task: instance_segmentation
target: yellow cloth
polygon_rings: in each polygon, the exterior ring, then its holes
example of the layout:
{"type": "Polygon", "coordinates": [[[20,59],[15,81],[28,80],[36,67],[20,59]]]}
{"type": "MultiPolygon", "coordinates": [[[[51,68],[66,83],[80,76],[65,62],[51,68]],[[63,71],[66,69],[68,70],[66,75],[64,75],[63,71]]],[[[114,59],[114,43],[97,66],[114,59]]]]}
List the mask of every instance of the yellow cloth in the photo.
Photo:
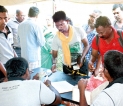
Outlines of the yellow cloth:
{"type": "Polygon", "coordinates": [[[69,43],[72,39],[73,35],[73,30],[72,26],[69,26],[69,35],[67,39],[66,36],[62,33],[59,31],[58,30],[57,34],[62,43],[62,48],[63,52],[64,60],[67,66],[71,67],[71,56],[69,47],[69,43]]]}

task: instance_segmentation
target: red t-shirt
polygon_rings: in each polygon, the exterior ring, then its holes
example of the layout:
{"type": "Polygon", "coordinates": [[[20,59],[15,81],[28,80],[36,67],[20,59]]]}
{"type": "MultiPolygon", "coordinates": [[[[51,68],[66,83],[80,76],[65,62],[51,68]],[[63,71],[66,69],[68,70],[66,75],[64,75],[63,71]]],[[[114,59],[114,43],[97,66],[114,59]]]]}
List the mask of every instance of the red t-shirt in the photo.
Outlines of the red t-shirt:
{"type": "MultiPolygon", "coordinates": [[[[112,28],[114,32],[114,37],[110,43],[108,45],[106,41],[101,38],[99,38],[99,43],[97,46],[96,41],[96,36],[94,37],[92,41],[92,45],[91,45],[93,49],[98,50],[99,48],[99,51],[102,57],[105,55],[103,54],[109,50],[117,50],[122,52],[123,54],[123,48],[120,44],[118,40],[119,36],[120,37],[117,33],[117,31],[113,28],[112,28]]],[[[123,33],[122,31],[122,35],[123,37],[123,33]]]]}

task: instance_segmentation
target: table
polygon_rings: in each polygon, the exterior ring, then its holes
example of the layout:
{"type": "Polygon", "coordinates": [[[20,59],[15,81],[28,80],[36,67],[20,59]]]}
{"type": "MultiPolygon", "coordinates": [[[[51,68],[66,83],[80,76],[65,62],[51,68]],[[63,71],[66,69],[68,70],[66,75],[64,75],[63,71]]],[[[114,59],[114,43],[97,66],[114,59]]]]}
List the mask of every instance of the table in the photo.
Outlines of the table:
{"type": "MultiPolygon", "coordinates": [[[[73,85],[77,85],[78,81],[82,78],[90,78],[87,76],[78,76],[78,75],[74,77],[71,75],[64,74],[62,71],[58,71],[54,73],[52,73],[51,77],[50,75],[48,79],[52,82],[64,81],[65,80],[71,84],[73,85]]],[[[73,101],[72,98],[72,92],[69,92],[61,94],[62,99],[66,101],[73,102],[71,103],[80,104],[76,101],[73,101]]]]}

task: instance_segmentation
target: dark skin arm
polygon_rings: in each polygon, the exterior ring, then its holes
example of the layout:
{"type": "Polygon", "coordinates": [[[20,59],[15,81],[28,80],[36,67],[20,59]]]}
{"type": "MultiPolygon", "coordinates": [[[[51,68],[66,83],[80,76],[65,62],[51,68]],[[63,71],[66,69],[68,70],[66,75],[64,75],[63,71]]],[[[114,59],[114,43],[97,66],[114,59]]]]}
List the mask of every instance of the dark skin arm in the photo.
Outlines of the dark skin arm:
{"type": "Polygon", "coordinates": [[[2,71],[2,73],[3,73],[6,78],[7,76],[6,69],[5,68],[1,62],[0,63],[0,71],[2,71]]]}
{"type": "Polygon", "coordinates": [[[51,81],[47,80],[45,80],[47,81],[43,83],[46,83],[44,84],[48,86],[50,90],[51,90],[55,93],[56,97],[55,101],[51,104],[50,104],[47,106],[58,105],[61,103],[61,99],[60,95],[56,89],[51,85],[51,81]]]}
{"type": "Polygon", "coordinates": [[[86,38],[82,40],[83,46],[84,44],[84,48],[81,59],[81,63],[79,64],[80,68],[83,64],[83,63],[85,56],[87,53],[89,49],[89,44],[87,38],[86,38]]]}
{"type": "Polygon", "coordinates": [[[89,67],[90,72],[94,72],[95,76],[98,75],[98,71],[100,67],[101,61],[101,57],[98,53],[98,50],[96,50],[92,48],[91,58],[90,59],[88,65],[88,69],[89,67]],[[97,63],[96,64],[96,69],[94,66],[94,62],[98,59],[97,63]]]}
{"type": "Polygon", "coordinates": [[[54,72],[56,71],[56,63],[57,61],[56,60],[58,52],[59,51],[52,50],[52,56],[53,60],[52,58],[53,64],[51,68],[51,71],[54,72]]]}
{"type": "Polygon", "coordinates": [[[14,57],[18,57],[18,56],[13,48],[14,57]]]}
{"type": "Polygon", "coordinates": [[[78,86],[80,93],[80,102],[79,106],[88,106],[85,95],[85,89],[87,85],[87,79],[80,79],[78,82],[78,86]]]}

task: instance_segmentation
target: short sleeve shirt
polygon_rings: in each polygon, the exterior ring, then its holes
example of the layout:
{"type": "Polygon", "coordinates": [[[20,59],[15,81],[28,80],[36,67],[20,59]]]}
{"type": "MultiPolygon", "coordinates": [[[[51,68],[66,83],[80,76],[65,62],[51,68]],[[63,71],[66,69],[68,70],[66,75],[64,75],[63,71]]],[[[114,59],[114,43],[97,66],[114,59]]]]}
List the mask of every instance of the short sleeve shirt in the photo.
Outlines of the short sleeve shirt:
{"type": "MultiPolygon", "coordinates": [[[[73,29],[73,37],[71,41],[70,40],[69,45],[71,56],[72,58],[73,56],[71,55],[74,55],[76,53],[82,54],[83,50],[82,45],[82,40],[88,37],[87,36],[87,35],[83,28],[76,27],[72,27],[73,29]]],[[[60,43],[62,43],[60,39],[59,39],[57,35],[56,35],[53,40],[52,46],[52,50],[58,51],[58,49],[61,49],[62,51],[62,44],[60,43]]],[[[73,62],[75,61],[72,59],[70,59],[74,61],[71,62],[73,62]]]]}
{"type": "Polygon", "coordinates": [[[98,95],[98,96],[94,101],[91,106],[123,106],[123,94],[122,96],[123,92],[123,84],[117,83],[115,84],[114,84],[110,87],[106,89],[98,95]]]}
{"type": "Polygon", "coordinates": [[[24,81],[18,80],[14,80],[16,81],[10,81],[1,83],[0,86],[0,96],[1,94],[0,100],[1,98],[0,102],[0,106],[41,106],[41,104],[50,104],[54,102],[55,98],[55,93],[48,88],[45,84],[40,81],[36,80],[22,80],[24,81]]]}
{"type": "MultiPolygon", "coordinates": [[[[102,57],[103,55],[104,57],[104,53],[109,50],[117,50],[121,52],[123,52],[123,48],[120,44],[118,40],[118,38],[121,36],[119,36],[114,28],[112,28],[114,33],[114,37],[109,44],[104,40],[101,38],[99,38],[99,44],[96,43],[96,35],[94,38],[92,42],[92,48],[96,50],[100,50],[99,51],[102,57]]],[[[123,36],[123,33],[122,34],[123,36]]]]}

